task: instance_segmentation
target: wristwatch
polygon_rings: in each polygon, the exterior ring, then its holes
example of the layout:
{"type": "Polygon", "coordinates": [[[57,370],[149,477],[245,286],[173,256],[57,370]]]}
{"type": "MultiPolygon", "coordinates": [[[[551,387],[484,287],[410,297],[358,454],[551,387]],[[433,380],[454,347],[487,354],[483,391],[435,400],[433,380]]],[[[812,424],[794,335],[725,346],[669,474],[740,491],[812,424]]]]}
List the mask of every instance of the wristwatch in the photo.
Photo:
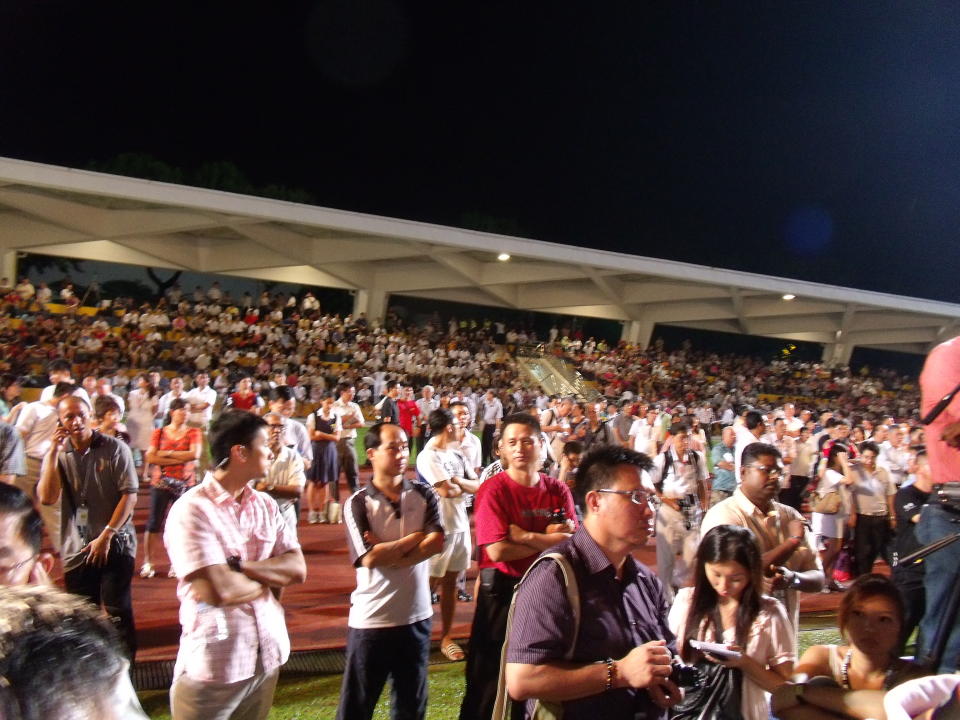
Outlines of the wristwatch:
{"type": "Polygon", "coordinates": [[[227,564],[230,569],[236,572],[242,572],[241,565],[241,559],[239,555],[235,555],[227,557],[227,564]]]}

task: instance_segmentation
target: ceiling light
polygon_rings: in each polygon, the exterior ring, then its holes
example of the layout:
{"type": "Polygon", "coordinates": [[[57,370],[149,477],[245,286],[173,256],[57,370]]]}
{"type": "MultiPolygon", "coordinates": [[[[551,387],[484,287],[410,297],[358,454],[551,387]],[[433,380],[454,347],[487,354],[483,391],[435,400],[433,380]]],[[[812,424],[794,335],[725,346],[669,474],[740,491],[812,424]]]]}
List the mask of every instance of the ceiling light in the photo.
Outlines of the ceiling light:
{"type": "Polygon", "coordinates": [[[511,258],[510,254],[505,252],[501,252],[497,257],[498,260],[504,262],[509,261],[511,258]]]}
{"type": "Polygon", "coordinates": [[[790,301],[794,300],[796,296],[795,295],[791,293],[787,293],[782,296],[782,299],[786,301],[790,301]]]}

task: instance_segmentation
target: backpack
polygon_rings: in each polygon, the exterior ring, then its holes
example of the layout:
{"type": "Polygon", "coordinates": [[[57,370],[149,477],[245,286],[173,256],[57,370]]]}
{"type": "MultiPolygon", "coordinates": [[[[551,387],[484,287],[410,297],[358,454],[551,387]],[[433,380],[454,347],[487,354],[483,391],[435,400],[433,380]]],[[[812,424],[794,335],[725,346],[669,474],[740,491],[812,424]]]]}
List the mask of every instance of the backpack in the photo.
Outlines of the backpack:
{"type": "MultiPolygon", "coordinates": [[[[505,674],[507,653],[518,591],[523,582],[538,563],[546,559],[551,559],[557,563],[561,570],[574,624],[573,640],[563,659],[568,662],[572,659],[580,624],[580,599],[578,582],[574,571],[568,559],[562,554],[554,552],[541,555],[525,573],[515,588],[508,614],[504,643],[501,653],[500,670],[498,678],[497,695],[491,720],[510,720],[513,701],[507,692],[505,674]]],[[[530,720],[562,720],[563,714],[562,704],[537,700],[530,720]]]]}

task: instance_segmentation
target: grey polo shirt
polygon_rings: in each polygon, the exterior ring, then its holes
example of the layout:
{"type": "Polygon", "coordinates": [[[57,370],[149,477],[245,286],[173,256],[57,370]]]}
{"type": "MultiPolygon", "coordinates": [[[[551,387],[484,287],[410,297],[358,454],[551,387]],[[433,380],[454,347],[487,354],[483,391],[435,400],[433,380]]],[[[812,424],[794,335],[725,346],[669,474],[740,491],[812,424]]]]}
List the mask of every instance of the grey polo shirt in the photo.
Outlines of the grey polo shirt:
{"type": "MultiPolygon", "coordinates": [[[[98,536],[109,523],[114,511],[125,494],[137,494],[139,486],[131,451],[124,442],[94,431],[90,446],[85,453],[78,452],[70,440],[57,459],[62,484],[61,505],[61,554],[65,570],[71,570],[83,563],[86,554],[80,552],[87,543],[98,536]],[[84,504],[88,510],[88,526],[85,538],[81,535],[78,526],[78,508],[84,504]]],[[[119,530],[117,541],[124,552],[132,556],[136,554],[135,532],[131,516],[119,530]]]]}
{"type": "MultiPolygon", "coordinates": [[[[582,525],[573,536],[548,550],[565,555],[570,561],[578,580],[581,602],[580,633],[573,637],[574,623],[561,572],[557,564],[549,560],[540,561],[518,587],[513,622],[507,648],[507,662],[537,665],[563,661],[571,643],[575,643],[571,663],[588,664],[622,657],[635,647],[654,640],[665,640],[671,651],[675,651],[674,637],[667,624],[668,606],[664,598],[662,585],[652,572],[629,555],[624,562],[622,580],[617,581],[614,566],[582,525]]],[[[563,703],[564,720],[608,718],[666,718],[666,711],[655,705],[646,691],[622,688],[563,703]]]]}

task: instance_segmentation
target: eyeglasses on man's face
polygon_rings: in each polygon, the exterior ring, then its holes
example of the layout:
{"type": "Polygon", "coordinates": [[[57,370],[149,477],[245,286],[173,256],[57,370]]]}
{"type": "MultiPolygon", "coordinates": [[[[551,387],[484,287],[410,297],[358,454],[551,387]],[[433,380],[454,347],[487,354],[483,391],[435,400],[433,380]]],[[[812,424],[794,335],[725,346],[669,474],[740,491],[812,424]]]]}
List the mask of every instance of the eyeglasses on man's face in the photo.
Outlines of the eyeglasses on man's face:
{"type": "Polygon", "coordinates": [[[649,494],[642,490],[619,490],[607,488],[603,488],[596,491],[600,493],[615,494],[628,497],[632,503],[640,506],[647,505],[654,511],[660,506],[660,500],[657,496],[649,494]]]}
{"type": "Polygon", "coordinates": [[[784,468],[778,465],[770,466],[759,464],[750,464],[743,467],[751,468],[764,473],[771,478],[778,478],[784,473],[784,468]]]}

